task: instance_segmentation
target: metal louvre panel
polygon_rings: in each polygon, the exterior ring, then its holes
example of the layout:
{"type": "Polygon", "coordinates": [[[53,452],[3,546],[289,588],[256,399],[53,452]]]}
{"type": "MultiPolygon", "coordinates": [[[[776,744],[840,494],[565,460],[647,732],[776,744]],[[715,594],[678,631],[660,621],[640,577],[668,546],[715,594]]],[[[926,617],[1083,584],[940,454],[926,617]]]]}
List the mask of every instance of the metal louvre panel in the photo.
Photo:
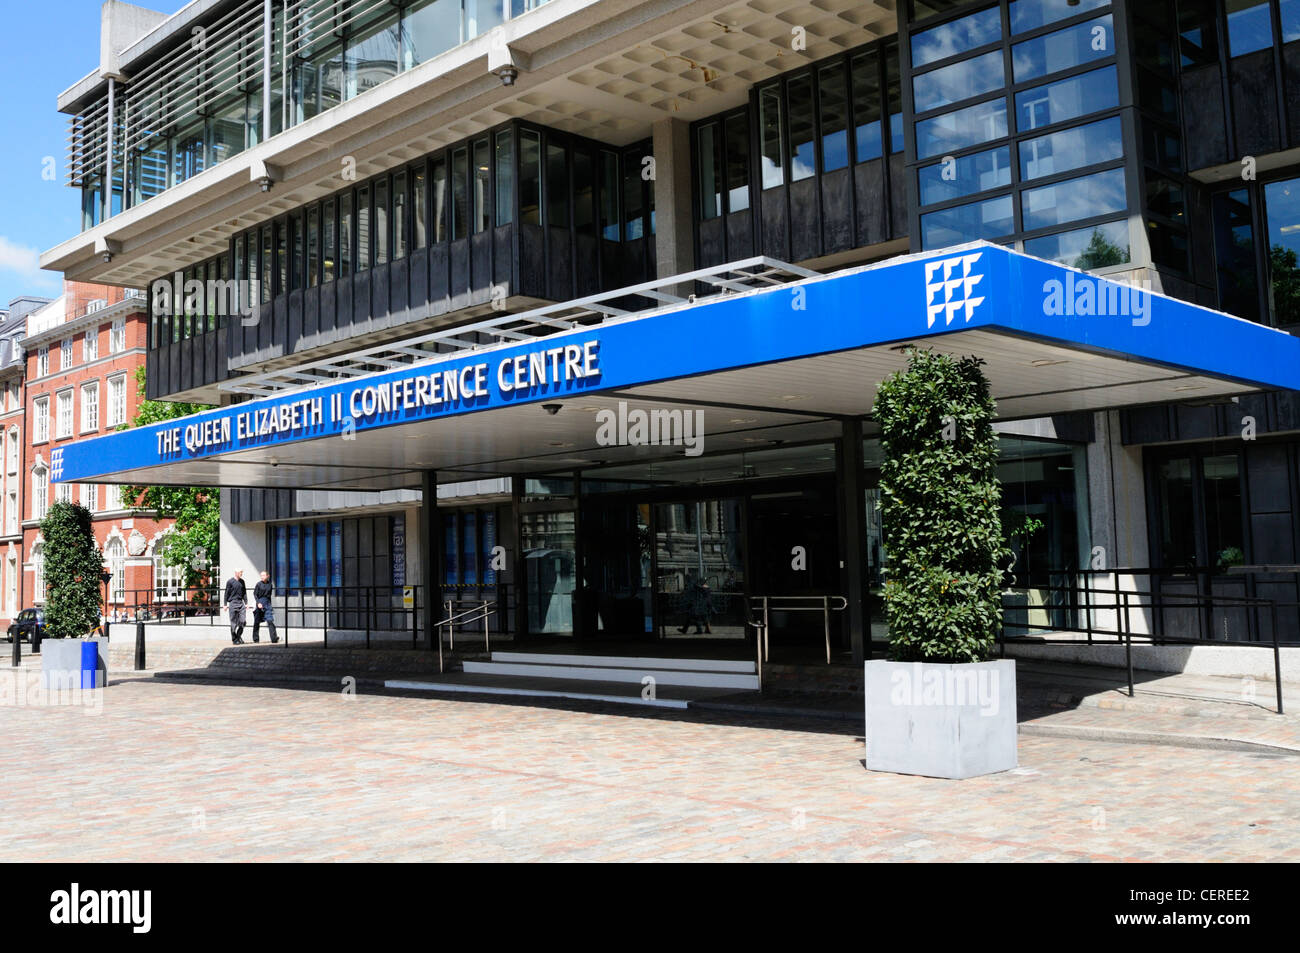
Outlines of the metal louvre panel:
{"type": "Polygon", "coordinates": [[[397,9],[389,0],[292,0],[286,4],[285,17],[287,40],[285,47],[286,57],[311,55],[316,44],[332,42],[343,29],[364,19],[377,11],[397,9]]]}
{"type": "Polygon", "coordinates": [[[70,117],[68,121],[69,131],[67,139],[67,178],[70,185],[80,186],[86,177],[102,173],[105,166],[107,142],[107,99],[99,101],[89,112],[70,117]]]}

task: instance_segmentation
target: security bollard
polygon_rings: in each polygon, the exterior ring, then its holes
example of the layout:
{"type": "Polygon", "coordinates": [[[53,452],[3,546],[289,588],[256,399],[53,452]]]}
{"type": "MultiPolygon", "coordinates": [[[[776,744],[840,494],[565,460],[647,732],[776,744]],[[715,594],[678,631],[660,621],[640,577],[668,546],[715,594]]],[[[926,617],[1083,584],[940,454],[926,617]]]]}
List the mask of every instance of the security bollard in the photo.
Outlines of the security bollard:
{"type": "Polygon", "coordinates": [[[12,637],[12,667],[16,668],[21,667],[21,638],[16,632],[12,637]]]}
{"type": "Polygon", "coordinates": [[[136,627],[135,656],[135,670],[140,671],[144,670],[146,666],[145,631],[145,627],[143,622],[137,622],[136,627]]]}

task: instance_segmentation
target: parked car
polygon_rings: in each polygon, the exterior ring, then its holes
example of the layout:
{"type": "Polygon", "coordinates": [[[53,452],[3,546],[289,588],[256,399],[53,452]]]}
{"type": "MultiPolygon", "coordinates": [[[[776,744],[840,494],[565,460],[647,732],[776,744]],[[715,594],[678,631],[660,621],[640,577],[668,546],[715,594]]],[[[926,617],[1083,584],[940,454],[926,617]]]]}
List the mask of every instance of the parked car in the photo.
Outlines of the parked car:
{"type": "Polygon", "coordinates": [[[45,622],[43,609],[30,608],[23,609],[9,626],[7,631],[8,641],[12,643],[16,635],[21,640],[32,642],[34,635],[41,639],[45,639],[45,622]]]}

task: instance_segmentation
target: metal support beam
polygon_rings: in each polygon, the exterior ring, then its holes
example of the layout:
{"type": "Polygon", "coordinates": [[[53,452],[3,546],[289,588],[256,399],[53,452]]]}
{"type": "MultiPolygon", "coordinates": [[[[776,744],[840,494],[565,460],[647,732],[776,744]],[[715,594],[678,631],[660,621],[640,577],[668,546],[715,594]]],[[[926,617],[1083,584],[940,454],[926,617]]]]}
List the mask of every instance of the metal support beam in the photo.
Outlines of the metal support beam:
{"type": "Polygon", "coordinates": [[[842,423],[842,437],[837,458],[838,479],[842,506],[841,562],[847,605],[847,617],[853,661],[858,664],[870,657],[871,649],[866,556],[865,498],[862,422],[860,418],[847,418],[842,423]]]}
{"type": "Polygon", "coordinates": [[[107,81],[107,108],[105,125],[106,137],[104,197],[102,219],[106,221],[112,216],[112,204],[114,165],[113,158],[114,143],[115,79],[110,76],[107,81]]]}

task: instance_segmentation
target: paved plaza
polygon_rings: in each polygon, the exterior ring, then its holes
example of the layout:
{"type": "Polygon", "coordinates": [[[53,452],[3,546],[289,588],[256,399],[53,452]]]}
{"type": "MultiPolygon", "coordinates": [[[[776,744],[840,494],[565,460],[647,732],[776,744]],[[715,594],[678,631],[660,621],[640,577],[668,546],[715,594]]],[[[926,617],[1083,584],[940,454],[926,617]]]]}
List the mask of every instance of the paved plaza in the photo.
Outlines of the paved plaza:
{"type": "Polygon", "coordinates": [[[733,860],[1263,861],[1300,859],[1300,756],[1023,734],[1018,771],[959,782],[871,773],[863,768],[860,729],[849,723],[588,707],[584,710],[471,700],[340,693],[294,688],[171,682],[142,676],[125,678],[107,689],[100,713],[69,707],[1,707],[8,820],[0,834],[0,861],[733,860]]]}

